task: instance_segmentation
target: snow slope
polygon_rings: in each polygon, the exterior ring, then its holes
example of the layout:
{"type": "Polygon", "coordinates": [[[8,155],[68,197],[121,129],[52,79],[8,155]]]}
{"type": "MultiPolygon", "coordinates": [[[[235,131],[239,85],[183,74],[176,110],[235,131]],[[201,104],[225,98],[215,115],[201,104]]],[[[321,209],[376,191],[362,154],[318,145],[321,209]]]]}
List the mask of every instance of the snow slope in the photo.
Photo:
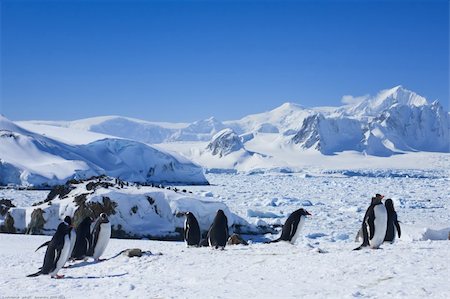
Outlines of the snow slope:
{"type": "MultiPolygon", "coordinates": [[[[62,183],[72,177],[85,178],[100,174],[106,174],[118,177],[124,180],[143,182],[188,182],[194,184],[203,184],[207,183],[201,168],[183,157],[163,151],[142,143],[130,140],[111,138],[96,140],[97,136],[89,133],[87,137],[78,137],[76,133],[60,139],[69,139],[85,141],[91,139],[96,141],[80,145],[68,144],[24,129],[0,115],[0,185],[14,184],[19,185],[52,185],[62,183]]],[[[77,131],[83,136],[86,131],[77,131]]],[[[61,135],[61,130],[52,130],[56,132],[61,135]]],[[[67,134],[76,132],[68,130],[67,134]]]]}

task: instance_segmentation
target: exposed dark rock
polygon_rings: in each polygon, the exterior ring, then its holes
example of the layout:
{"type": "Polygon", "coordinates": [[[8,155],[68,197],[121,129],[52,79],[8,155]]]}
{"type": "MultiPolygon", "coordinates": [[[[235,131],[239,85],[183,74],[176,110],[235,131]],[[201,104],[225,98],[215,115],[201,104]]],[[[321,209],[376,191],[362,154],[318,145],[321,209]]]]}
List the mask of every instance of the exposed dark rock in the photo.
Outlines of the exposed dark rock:
{"type": "Polygon", "coordinates": [[[42,214],[46,212],[41,209],[42,208],[36,208],[32,213],[30,222],[27,228],[26,234],[33,234],[31,235],[41,234],[45,223],[45,220],[42,214]]]}
{"type": "Polygon", "coordinates": [[[115,208],[117,207],[117,203],[111,200],[109,197],[103,196],[102,199],[103,204],[98,202],[91,202],[87,203],[88,208],[91,209],[94,215],[94,219],[99,217],[101,213],[106,213],[108,216],[116,214],[115,208]]]}
{"type": "Polygon", "coordinates": [[[75,188],[69,185],[58,185],[54,187],[47,196],[47,198],[43,201],[46,202],[47,202],[54,199],[55,198],[59,195],[60,198],[64,198],[69,192],[75,188]]]}
{"type": "Polygon", "coordinates": [[[3,216],[7,213],[10,208],[15,207],[15,206],[16,205],[12,204],[12,200],[2,198],[1,200],[0,198],[0,215],[3,216]]]}
{"type": "Polygon", "coordinates": [[[138,248],[131,248],[133,249],[128,249],[124,251],[124,254],[129,257],[141,257],[143,254],[142,250],[138,248]]]}
{"type": "Polygon", "coordinates": [[[14,226],[14,219],[10,214],[8,211],[4,220],[4,224],[2,225],[0,225],[0,232],[3,233],[16,233],[17,231],[15,227],[14,226]]]}
{"type": "Polygon", "coordinates": [[[75,210],[72,222],[74,226],[74,227],[78,227],[79,224],[87,217],[89,217],[94,218],[94,214],[92,210],[84,203],[78,206],[77,210],[75,210]]]}
{"type": "Polygon", "coordinates": [[[77,206],[79,206],[83,205],[86,201],[87,200],[86,196],[90,194],[86,193],[83,193],[83,194],[78,195],[74,198],[73,202],[75,202],[77,206]]]}
{"type": "MultiPolygon", "coordinates": [[[[102,181],[98,181],[96,182],[90,182],[86,185],[86,189],[89,191],[97,189],[98,187],[102,187],[106,189],[114,186],[114,184],[107,182],[102,181]]],[[[119,185],[120,183],[122,187],[123,185],[123,184],[120,180],[119,185]]]]}

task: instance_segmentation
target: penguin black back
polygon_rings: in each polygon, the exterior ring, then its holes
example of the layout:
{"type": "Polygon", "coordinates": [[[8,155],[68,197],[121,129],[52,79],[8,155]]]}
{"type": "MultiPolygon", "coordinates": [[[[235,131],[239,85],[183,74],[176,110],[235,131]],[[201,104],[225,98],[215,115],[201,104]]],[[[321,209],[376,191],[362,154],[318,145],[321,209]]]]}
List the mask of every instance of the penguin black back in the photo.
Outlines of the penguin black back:
{"type": "Polygon", "coordinates": [[[282,241],[288,241],[290,242],[297,232],[301,219],[302,216],[312,215],[304,209],[302,208],[293,212],[288,218],[283,226],[282,231],[280,238],[279,238],[268,243],[272,243],[282,241]]]}
{"type": "Polygon", "coordinates": [[[228,223],[227,218],[223,211],[224,210],[218,210],[218,211],[210,228],[208,234],[208,242],[211,247],[218,249],[219,247],[224,248],[226,245],[228,238],[228,223]]]}
{"type": "Polygon", "coordinates": [[[61,257],[61,254],[64,246],[65,240],[65,236],[70,233],[71,228],[67,225],[66,221],[58,225],[57,229],[50,242],[47,243],[47,249],[44,258],[43,265],[41,268],[41,270],[33,274],[28,275],[27,277],[33,277],[37,276],[41,274],[48,274],[55,270],[58,262],[61,257]]]}
{"type": "Polygon", "coordinates": [[[74,248],[71,257],[75,259],[83,259],[87,254],[87,252],[91,243],[92,238],[91,235],[91,230],[92,218],[90,217],[86,217],[78,226],[76,229],[76,240],[74,248]]]}
{"type": "Polygon", "coordinates": [[[387,212],[387,224],[386,235],[384,241],[393,242],[395,238],[395,233],[397,232],[399,239],[401,235],[401,230],[400,225],[397,218],[397,213],[396,213],[392,199],[388,199],[385,201],[385,205],[387,212]]]}
{"type": "Polygon", "coordinates": [[[184,238],[188,246],[199,246],[201,234],[200,233],[200,228],[197,220],[193,213],[187,211],[186,216],[184,231],[184,238]]]}

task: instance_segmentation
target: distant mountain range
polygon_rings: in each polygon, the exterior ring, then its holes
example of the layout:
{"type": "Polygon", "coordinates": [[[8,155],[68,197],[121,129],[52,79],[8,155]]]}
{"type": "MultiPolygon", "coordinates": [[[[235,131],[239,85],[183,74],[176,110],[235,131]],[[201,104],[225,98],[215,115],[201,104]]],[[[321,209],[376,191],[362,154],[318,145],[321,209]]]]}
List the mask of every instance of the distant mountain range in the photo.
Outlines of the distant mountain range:
{"type": "MultiPolygon", "coordinates": [[[[29,131],[0,116],[0,185],[6,185],[10,184],[19,185],[45,186],[63,183],[71,178],[88,178],[95,175],[105,174],[128,181],[139,182],[199,184],[208,183],[203,173],[202,168],[183,157],[154,148],[149,145],[130,140],[114,138],[103,138],[84,144],[71,144],[29,131]]],[[[72,138],[68,132],[67,138],[72,138]]],[[[80,138],[73,135],[74,139],[80,138]]]]}
{"type": "MultiPolygon", "coordinates": [[[[400,86],[378,92],[374,97],[367,97],[355,103],[337,107],[325,107],[305,108],[295,103],[286,103],[270,111],[246,116],[240,120],[220,121],[213,117],[191,123],[170,123],[152,122],[118,116],[105,116],[73,121],[25,121],[13,123],[2,117],[0,142],[2,142],[0,172],[0,184],[21,182],[25,176],[42,175],[32,171],[28,163],[39,161],[44,165],[54,163],[55,167],[52,180],[57,180],[71,172],[82,173],[89,171],[96,173],[105,173],[139,181],[150,181],[149,174],[160,169],[160,180],[185,181],[182,177],[175,179],[182,168],[188,176],[196,172],[194,182],[205,180],[198,173],[197,166],[185,160],[179,163],[179,155],[167,151],[177,152],[206,168],[249,170],[258,168],[291,167],[304,157],[333,156],[348,152],[354,152],[365,156],[386,157],[401,153],[422,152],[450,153],[450,127],[449,114],[437,101],[430,103],[423,97],[400,86]],[[47,158],[49,154],[63,160],[55,162],[47,158]],[[172,178],[165,174],[172,167],[172,178]],[[144,152],[146,158],[129,158],[135,156],[142,157],[144,152]],[[134,149],[125,154],[123,149],[134,149]],[[24,157],[16,155],[21,150],[24,157]],[[36,157],[25,157],[35,153],[36,157]]],[[[49,174],[45,174],[40,182],[49,179],[49,174]]]]}

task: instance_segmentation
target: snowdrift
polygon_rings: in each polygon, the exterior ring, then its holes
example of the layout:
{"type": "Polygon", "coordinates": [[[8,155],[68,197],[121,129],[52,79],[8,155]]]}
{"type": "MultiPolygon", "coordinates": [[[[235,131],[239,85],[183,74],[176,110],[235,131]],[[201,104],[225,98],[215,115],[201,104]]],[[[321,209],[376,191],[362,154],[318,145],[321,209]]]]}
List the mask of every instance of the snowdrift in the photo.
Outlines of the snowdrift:
{"type": "Polygon", "coordinates": [[[230,232],[237,231],[255,231],[256,228],[240,217],[231,212],[225,203],[215,201],[209,198],[196,196],[186,190],[176,190],[130,184],[110,177],[103,176],[84,181],[77,181],[73,180],[68,184],[59,186],[52,190],[45,201],[31,207],[19,208],[10,208],[8,212],[0,217],[0,228],[2,232],[40,234],[53,234],[60,222],[68,215],[72,217],[76,227],[86,216],[97,217],[103,212],[108,214],[112,225],[112,236],[120,238],[137,238],[168,239],[177,240],[182,239],[182,230],[184,223],[184,213],[190,211],[195,215],[199,222],[201,230],[205,233],[209,228],[216,214],[217,210],[222,209],[227,216],[230,232]]]}

